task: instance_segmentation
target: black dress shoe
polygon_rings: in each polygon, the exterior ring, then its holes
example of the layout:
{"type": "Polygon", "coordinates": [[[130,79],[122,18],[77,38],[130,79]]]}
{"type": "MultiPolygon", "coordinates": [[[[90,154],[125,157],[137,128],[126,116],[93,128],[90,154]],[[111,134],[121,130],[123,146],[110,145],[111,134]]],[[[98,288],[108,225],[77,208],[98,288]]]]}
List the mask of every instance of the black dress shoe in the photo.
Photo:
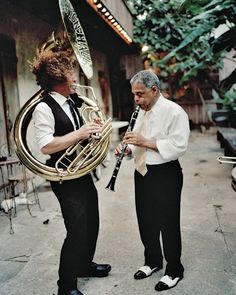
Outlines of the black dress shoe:
{"type": "Polygon", "coordinates": [[[109,264],[99,264],[92,262],[88,270],[84,272],[80,272],[78,273],[78,277],[106,277],[109,273],[111,270],[111,265],[109,264]]]}
{"type": "Polygon", "coordinates": [[[83,295],[83,293],[82,293],[77,289],[75,289],[67,291],[63,291],[59,289],[58,291],[58,295],[83,295]]]}
{"type": "Polygon", "coordinates": [[[140,267],[138,271],[134,274],[134,278],[137,280],[143,279],[148,277],[151,276],[154,272],[158,271],[163,267],[158,267],[150,268],[149,266],[145,265],[141,267],[140,267]]]}
{"type": "Polygon", "coordinates": [[[156,285],[155,288],[156,291],[162,291],[170,289],[176,286],[181,279],[183,279],[183,275],[178,277],[172,278],[171,276],[165,275],[165,277],[164,275],[156,285]]]}

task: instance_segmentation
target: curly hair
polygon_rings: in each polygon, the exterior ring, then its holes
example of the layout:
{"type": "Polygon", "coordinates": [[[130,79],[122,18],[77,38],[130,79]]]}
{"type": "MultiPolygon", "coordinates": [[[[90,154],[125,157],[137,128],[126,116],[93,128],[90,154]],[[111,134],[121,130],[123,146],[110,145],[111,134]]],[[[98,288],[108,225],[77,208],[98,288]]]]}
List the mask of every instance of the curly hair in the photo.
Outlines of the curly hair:
{"type": "Polygon", "coordinates": [[[41,86],[44,90],[48,91],[52,90],[53,86],[67,81],[67,74],[71,73],[75,69],[76,61],[72,51],[70,50],[63,51],[59,51],[55,52],[50,50],[46,50],[40,53],[35,57],[33,61],[30,65],[32,72],[36,77],[37,84],[41,86]]]}

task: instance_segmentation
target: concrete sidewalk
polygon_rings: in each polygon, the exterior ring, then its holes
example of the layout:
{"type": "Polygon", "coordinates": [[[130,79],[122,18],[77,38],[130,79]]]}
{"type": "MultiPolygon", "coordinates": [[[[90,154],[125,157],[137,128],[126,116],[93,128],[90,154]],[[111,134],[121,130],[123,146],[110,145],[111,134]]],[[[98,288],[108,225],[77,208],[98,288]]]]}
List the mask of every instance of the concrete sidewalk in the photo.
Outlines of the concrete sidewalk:
{"type": "MultiPolygon", "coordinates": [[[[182,197],[182,228],[183,250],[182,260],[185,267],[185,278],[176,287],[163,294],[196,295],[236,295],[236,194],[231,188],[231,165],[220,165],[215,159],[223,153],[216,139],[215,129],[211,128],[203,134],[192,130],[190,141],[189,150],[181,160],[184,174],[184,187],[182,197]]],[[[31,207],[34,217],[29,216],[26,206],[17,207],[17,217],[13,219],[14,235],[9,234],[9,219],[1,213],[0,218],[0,295],[51,295],[57,292],[57,272],[60,248],[65,234],[63,222],[57,201],[46,185],[40,188],[40,199],[43,212],[35,205],[31,207]],[[49,223],[44,224],[47,219],[49,223]]],[[[112,263],[112,273],[106,278],[90,278],[78,279],[78,287],[86,295],[145,295],[158,294],[153,288],[163,274],[163,270],[144,280],[139,281],[133,280],[133,274],[143,263],[143,249],[139,236],[135,213],[133,183],[133,161],[124,160],[122,164],[116,184],[116,192],[111,192],[105,189],[114,168],[115,160],[112,155],[111,165],[103,171],[103,177],[97,184],[100,203],[100,231],[95,261],[103,263],[112,263]]]]}

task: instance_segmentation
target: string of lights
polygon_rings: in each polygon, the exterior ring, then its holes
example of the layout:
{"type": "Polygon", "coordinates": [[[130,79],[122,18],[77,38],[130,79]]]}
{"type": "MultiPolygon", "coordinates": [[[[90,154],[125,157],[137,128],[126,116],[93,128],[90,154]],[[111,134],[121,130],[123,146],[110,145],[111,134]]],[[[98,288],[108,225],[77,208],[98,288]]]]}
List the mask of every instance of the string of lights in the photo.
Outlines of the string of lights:
{"type": "Polygon", "coordinates": [[[132,39],[129,35],[116,19],[106,6],[99,0],[86,0],[101,17],[125,40],[125,42],[129,44],[132,43],[132,39]]]}

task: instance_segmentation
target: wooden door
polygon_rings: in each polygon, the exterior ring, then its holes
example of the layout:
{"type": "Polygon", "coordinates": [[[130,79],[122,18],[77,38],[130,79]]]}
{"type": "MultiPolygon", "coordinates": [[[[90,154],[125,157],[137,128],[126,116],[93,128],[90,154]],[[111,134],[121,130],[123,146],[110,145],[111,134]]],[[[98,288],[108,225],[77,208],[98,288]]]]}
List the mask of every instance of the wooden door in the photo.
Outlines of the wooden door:
{"type": "Polygon", "coordinates": [[[11,140],[11,132],[13,125],[14,121],[19,110],[19,104],[17,76],[17,60],[16,55],[15,40],[5,35],[0,34],[0,135],[0,154],[8,156],[12,154],[13,150],[11,140]]]}

